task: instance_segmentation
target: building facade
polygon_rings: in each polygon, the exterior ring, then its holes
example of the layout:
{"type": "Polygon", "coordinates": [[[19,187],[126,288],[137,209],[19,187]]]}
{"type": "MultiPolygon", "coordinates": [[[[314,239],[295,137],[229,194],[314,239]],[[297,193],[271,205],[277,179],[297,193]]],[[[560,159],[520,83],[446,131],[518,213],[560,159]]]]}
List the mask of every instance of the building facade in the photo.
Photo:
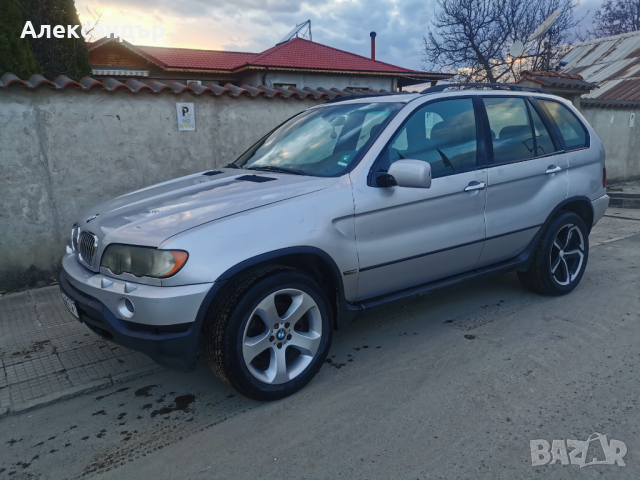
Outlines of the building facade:
{"type": "Polygon", "coordinates": [[[93,77],[99,80],[110,78],[123,79],[128,78],[173,80],[186,84],[194,80],[205,86],[210,83],[222,86],[229,84],[237,86],[247,85],[272,87],[323,88],[396,91],[407,86],[450,79],[451,74],[410,70],[327,46],[301,38],[294,38],[260,53],[232,52],[216,50],[202,50],[134,45],[114,38],[104,38],[89,45],[89,59],[93,72],[93,77]]]}

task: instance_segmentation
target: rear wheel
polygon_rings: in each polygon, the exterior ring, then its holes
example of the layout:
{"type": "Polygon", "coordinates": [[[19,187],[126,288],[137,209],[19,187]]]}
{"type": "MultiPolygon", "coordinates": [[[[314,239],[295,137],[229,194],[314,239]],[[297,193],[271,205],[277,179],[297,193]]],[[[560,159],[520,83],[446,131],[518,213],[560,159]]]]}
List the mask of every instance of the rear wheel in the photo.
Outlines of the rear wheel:
{"type": "Polygon", "coordinates": [[[579,283],[584,273],[587,263],[589,251],[588,234],[585,224],[579,216],[571,212],[562,212],[545,230],[534,254],[533,262],[528,272],[518,272],[518,276],[525,287],[538,293],[557,296],[571,292],[579,283]]]}
{"type": "Polygon", "coordinates": [[[332,337],[333,321],[329,301],[320,286],[310,277],[304,273],[293,269],[282,270],[273,267],[252,272],[233,280],[211,314],[204,332],[205,350],[208,361],[213,371],[224,381],[245,396],[259,400],[273,400],[287,396],[297,391],[310,381],[320,368],[327,355],[332,337]]]}

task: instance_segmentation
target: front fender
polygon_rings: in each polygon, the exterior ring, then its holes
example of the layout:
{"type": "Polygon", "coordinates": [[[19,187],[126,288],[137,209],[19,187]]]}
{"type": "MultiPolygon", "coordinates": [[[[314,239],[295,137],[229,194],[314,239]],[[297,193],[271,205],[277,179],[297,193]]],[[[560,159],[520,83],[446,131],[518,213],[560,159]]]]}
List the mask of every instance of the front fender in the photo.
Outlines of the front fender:
{"type": "Polygon", "coordinates": [[[333,185],[325,189],[292,199],[272,204],[215,221],[181,233],[164,241],[159,248],[184,250],[189,252],[189,261],[178,274],[162,281],[162,286],[172,286],[223,281],[249,260],[287,249],[312,248],[329,257],[343,280],[344,296],[348,302],[354,297],[357,285],[357,275],[343,275],[341,273],[358,269],[354,224],[354,208],[349,177],[344,175],[333,185]]]}

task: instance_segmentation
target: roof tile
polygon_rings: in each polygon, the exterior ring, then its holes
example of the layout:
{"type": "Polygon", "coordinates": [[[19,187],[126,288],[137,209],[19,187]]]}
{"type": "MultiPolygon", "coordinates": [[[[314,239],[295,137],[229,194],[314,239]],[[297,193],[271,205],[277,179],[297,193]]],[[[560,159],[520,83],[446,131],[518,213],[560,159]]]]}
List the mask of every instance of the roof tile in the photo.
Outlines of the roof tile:
{"type": "Polygon", "coordinates": [[[252,65],[312,69],[341,70],[371,72],[416,73],[425,74],[426,72],[407,69],[334,48],[315,42],[300,38],[295,38],[289,41],[271,48],[256,56],[247,63],[252,65]]]}
{"type": "Polygon", "coordinates": [[[262,85],[256,86],[244,85],[240,87],[228,84],[223,87],[213,83],[203,86],[196,82],[190,82],[188,86],[174,80],[166,83],[156,80],[150,80],[146,84],[131,77],[124,83],[111,77],[101,82],[89,77],[85,77],[78,83],[65,76],[58,77],[55,81],[51,81],[38,74],[33,76],[28,80],[23,80],[11,73],[6,73],[0,79],[0,92],[17,85],[33,90],[42,85],[48,85],[58,91],[71,87],[86,91],[94,90],[112,92],[122,90],[132,93],[139,93],[145,91],[156,93],[168,92],[176,94],[186,92],[196,95],[201,95],[207,93],[217,96],[228,95],[232,97],[246,96],[253,98],[261,97],[272,98],[294,98],[331,99],[339,97],[356,97],[364,95],[390,95],[397,94],[397,92],[377,91],[368,91],[364,93],[333,88],[328,90],[324,88],[312,89],[308,87],[301,89],[293,87],[284,88],[280,87],[273,88],[262,85]]]}
{"type": "Polygon", "coordinates": [[[111,41],[115,42],[166,69],[222,70],[231,72],[239,69],[268,67],[293,69],[362,72],[382,74],[405,74],[445,79],[452,78],[453,74],[427,72],[407,69],[300,38],[296,38],[271,48],[261,53],[236,52],[216,50],[202,50],[181,48],[146,46],[139,46],[111,38],[107,38],[88,44],[89,51],[100,47],[111,41]]]}

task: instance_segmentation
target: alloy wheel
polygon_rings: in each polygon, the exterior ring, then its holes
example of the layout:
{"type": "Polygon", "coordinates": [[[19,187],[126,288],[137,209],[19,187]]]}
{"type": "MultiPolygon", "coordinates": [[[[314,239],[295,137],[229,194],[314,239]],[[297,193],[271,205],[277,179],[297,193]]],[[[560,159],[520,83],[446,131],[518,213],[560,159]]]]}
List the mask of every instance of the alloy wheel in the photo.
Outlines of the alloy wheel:
{"type": "Polygon", "coordinates": [[[245,364],[252,375],[261,382],[274,385],[286,383],[298,377],[309,365],[315,357],[322,339],[322,320],[319,308],[314,299],[307,293],[299,289],[288,288],[271,293],[259,303],[252,313],[245,327],[242,342],[242,352],[245,364]]]}
{"type": "Polygon", "coordinates": [[[584,259],[584,251],[585,245],[583,235],[579,227],[574,224],[566,224],[557,233],[551,248],[550,257],[550,265],[551,275],[558,284],[564,286],[568,285],[580,274],[584,259]]]}

